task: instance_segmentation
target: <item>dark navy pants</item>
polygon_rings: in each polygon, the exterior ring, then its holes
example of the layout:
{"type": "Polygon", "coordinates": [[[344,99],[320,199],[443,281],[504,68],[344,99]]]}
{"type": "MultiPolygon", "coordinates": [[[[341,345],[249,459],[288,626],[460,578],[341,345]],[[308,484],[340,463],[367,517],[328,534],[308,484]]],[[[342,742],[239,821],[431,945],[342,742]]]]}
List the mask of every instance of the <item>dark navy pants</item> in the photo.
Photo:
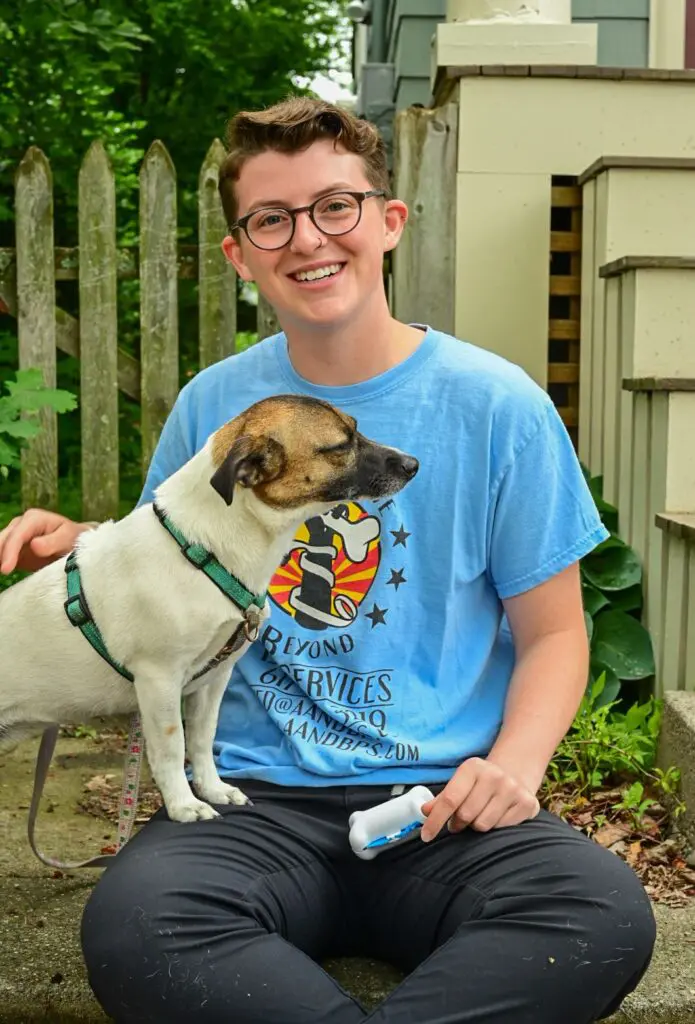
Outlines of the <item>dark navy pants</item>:
{"type": "Polygon", "coordinates": [[[655,937],[655,923],[647,896],[633,871],[625,863],[549,813],[516,827],[481,832],[443,833],[429,845],[417,838],[366,863],[356,858],[347,844],[348,815],[390,797],[389,787],[288,788],[243,782],[253,808],[224,807],[221,819],[189,824],[172,823],[160,812],[140,831],[99,880],[83,913],[82,942],[92,988],[107,1013],[116,1021],[170,1024],[495,1024],[588,1024],[609,1015],[638,983],[649,962],[655,937]],[[407,972],[407,977],[377,1009],[368,1012],[318,965],[322,957],[344,955],[370,956],[390,962],[407,972]]]}

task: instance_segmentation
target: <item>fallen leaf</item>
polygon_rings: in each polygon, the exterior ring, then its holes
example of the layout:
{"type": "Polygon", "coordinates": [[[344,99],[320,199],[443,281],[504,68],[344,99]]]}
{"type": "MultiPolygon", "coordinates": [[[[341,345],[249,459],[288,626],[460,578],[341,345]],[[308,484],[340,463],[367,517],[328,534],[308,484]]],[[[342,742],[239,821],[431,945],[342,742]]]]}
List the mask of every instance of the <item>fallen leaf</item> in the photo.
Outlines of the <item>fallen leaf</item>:
{"type": "Polygon", "coordinates": [[[605,847],[609,847],[620,840],[624,839],[628,834],[629,830],[625,826],[608,823],[597,830],[593,837],[596,842],[605,847]]]}
{"type": "Polygon", "coordinates": [[[638,840],[629,844],[626,855],[626,859],[629,864],[634,867],[642,853],[642,846],[641,841],[638,840]]]}
{"type": "Polygon", "coordinates": [[[115,778],[114,773],[109,774],[101,775],[96,775],[86,783],[84,788],[90,791],[95,791],[101,789],[111,789],[111,780],[115,778]]]}

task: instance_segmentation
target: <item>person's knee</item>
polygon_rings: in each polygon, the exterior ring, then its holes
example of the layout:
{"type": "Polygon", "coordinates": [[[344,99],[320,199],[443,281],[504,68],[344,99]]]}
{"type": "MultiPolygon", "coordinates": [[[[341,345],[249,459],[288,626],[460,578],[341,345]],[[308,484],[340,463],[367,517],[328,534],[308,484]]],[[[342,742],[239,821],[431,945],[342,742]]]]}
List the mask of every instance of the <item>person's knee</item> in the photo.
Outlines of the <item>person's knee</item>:
{"type": "Polygon", "coordinates": [[[591,945],[607,961],[622,965],[622,973],[633,976],[635,985],[645,971],[651,959],[656,939],[656,921],[649,897],[634,871],[616,856],[595,846],[593,856],[587,856],[583,879],[586,930],[591,935],[591,945]]]}
{"type": "Polygon", "coordinates": [[[102,876],[86,903],[81,922],[81,944],[90,982],[98,995],[103,984],[112,985],[119,975],[127,971],[131,963],[147,955],[145,949],[156,936],[156,928],[151,927],[156,905],[162,906],[156,879],[143,876],[124,878],[115,865],[102,876]]]}

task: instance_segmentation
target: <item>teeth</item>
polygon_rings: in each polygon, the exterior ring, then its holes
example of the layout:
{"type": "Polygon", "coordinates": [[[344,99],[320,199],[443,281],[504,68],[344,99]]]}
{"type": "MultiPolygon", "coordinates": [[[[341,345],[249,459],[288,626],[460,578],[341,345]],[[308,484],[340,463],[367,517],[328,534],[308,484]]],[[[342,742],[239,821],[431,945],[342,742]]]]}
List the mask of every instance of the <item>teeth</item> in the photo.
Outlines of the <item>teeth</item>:
{"type": "Polygon", "coordinates": [[[293,275],[297,281],[311,281],[323,278],[337,274],[341,270],[342,264],[335,264],[328,266],[303,272],[299,272],[293,275]]]}

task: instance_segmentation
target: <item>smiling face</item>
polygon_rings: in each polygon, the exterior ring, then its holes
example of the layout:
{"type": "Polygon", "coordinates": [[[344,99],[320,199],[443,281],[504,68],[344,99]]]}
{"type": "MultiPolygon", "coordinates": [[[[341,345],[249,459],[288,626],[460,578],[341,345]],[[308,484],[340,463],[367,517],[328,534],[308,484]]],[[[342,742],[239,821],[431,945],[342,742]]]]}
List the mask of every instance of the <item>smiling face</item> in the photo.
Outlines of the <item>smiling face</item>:
{"type": "Polygon", "coordinates": [[[357,431],[355,420],[324,401],[301,396],[278,396],[257,403],[240,416],[219,429],[213,438],[211,451],[213,464],[218,467],[211,482],[220,495],[231,505],[236,485],[252,489],[257,498],[272,509],[308,509],[317,503],[328,508],[339,502],[360,498],[378,499],[398,492],[417,473],[418,463],[412,456],[372,441],[357,431]]]}
{"type": "MultiPolygon", "coordinates": [[[[269,251],[256,248],[242,232],[224,239],[223,250],[243,279],[254,282],[284,323],[308,327],[338,327],[385,300],[382,271],[384,253],[397,245],[407,218],[407,209],[402,202],[374,197],[364,200],[360,222],[351,232],[340,235],[328,235],[319,230],[306,213],[298,214],[293,239],[284,248],[269,251]]],[[[341,191],[367,192],[372,189],[361,157],[344,149],[332,139],[325,137],[296,153],[284,153],[269,149],[247,159],[241,168],[235,187],[239,218],[263,207],[282,207],[289,209],[308,205],[319,197],[341,191]]]]}

